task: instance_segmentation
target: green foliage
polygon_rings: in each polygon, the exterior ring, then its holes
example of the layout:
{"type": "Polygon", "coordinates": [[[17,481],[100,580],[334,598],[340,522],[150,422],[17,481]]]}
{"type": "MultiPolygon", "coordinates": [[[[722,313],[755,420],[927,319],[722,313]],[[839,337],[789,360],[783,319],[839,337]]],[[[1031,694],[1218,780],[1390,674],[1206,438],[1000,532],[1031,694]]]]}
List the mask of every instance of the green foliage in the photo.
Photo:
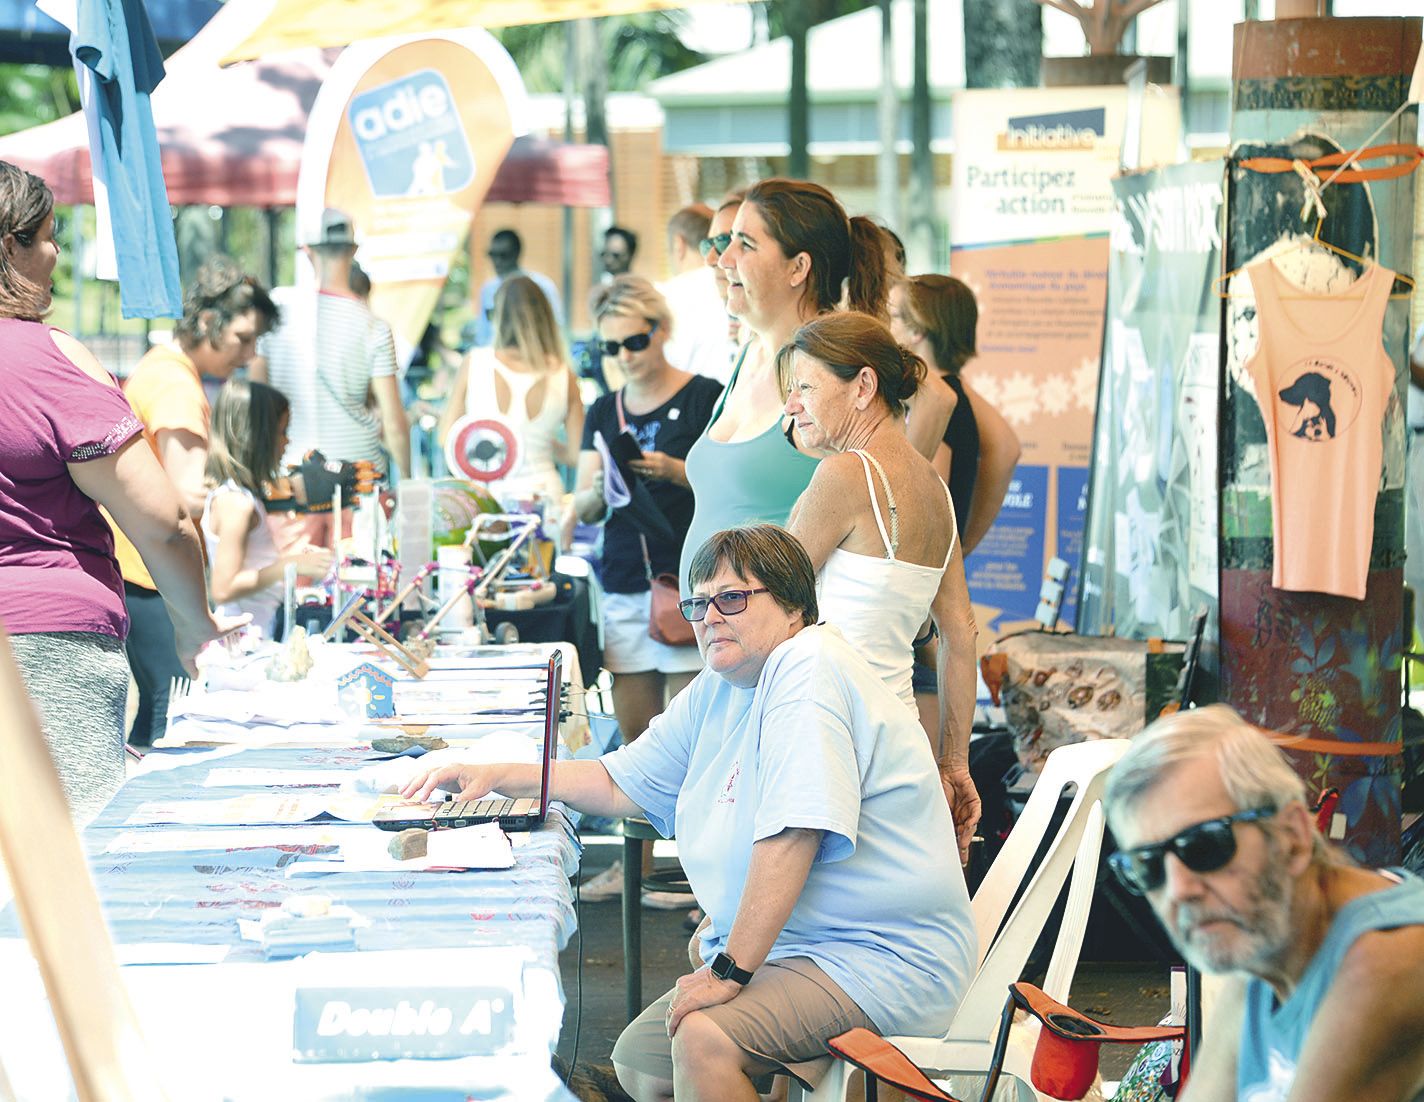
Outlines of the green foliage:
{"type": "Polygon", "coordinates": [[[0,134],[14,133],[69,115],[80,108],[76,78],[72,67],[57,68],[41,65],[0,63],[0,134]]]}
{"type": "Polygon", "coordinates": [[[790,34],[798,18],[808,27],[869,7],[876,6],[876,0],[765,0],[760,5],[765,15],[770,36],[772,39],[790,34]]]}
{"type": "MultiPolygon", "coordinates": [[[[608,48],[608,87],[613,91],[630,91],[642,89],[647,82],[702,62],[705,57],[684,45],[680,36],[686,17],[681,11],[669,10],[600,19],[600,29],[608,48]]],[[[567,68],[566,23],[547,23],[503,28],[495,33],[516,62],[529,92],[562,92],[567,68]]]]}

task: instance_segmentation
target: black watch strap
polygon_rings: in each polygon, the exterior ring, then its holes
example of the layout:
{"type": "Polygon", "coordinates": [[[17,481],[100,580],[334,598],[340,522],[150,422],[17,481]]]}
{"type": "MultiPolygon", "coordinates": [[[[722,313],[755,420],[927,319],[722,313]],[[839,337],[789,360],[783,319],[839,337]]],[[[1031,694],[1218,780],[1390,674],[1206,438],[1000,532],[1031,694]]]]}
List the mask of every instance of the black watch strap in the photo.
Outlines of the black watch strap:
{"type": "Polygon", "coordinates": [[[743,986],[747,985],[753,977],[753,971],[740,968],[732,957],[725,953],[718,953],[711,962],[710,971],[719,978],[733,981],[743,986]]]}

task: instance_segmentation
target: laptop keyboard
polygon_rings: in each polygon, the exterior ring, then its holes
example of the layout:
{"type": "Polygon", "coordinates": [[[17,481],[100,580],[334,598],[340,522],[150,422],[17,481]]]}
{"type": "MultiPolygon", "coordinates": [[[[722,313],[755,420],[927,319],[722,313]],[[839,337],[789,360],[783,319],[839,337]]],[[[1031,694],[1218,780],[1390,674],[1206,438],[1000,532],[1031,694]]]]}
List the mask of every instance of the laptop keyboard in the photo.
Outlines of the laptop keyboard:
{"type": "Polygon", "coordinates": [[[496,819],[516,813],[516,808],[529,803],[528,799],[480,799],[482,800],[454,801],[446,804],[435,811],[433,817],[436,822],[447,819],[459,819],[472,817],[496,819]]]}

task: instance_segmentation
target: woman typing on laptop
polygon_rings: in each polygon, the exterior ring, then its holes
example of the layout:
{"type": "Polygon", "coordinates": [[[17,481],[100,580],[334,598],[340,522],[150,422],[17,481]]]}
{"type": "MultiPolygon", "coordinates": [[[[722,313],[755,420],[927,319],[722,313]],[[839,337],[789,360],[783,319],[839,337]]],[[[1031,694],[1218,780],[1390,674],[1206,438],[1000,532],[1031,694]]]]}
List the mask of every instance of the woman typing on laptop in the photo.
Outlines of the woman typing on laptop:
{"type": "MultiPolygon", "coordinates": [[[[927,743],[913,715],[832,627],[819,625],[814,570],[801,545],[780,527],[761,525],[716,533],[696,552],[682,613],[692,623],[707,667],[635,741],[597,760],[554,763],[549,795],[582,811],[604,816],[646,816],[666,837],[676,833],[681,861],[707,917],[695,940],[703,965],[641,1014],[621,1035],[612,1057],[621,1083],[639,1101],[679,1097],[754,1098],[753,1078],[784,1072],[814,1086],[829,1065],[825,1040],[857,1025],[883,1032],[931,1035],[946,1028],[978,958],[963,876],[937,843],[954,830],[927,743]]],[[[494,790],[511,797],[539,795],[542,770],[534,764],[454,765],[423,773],[404,789],[406,797],[428,799],[440,788],[474,800],[494,790]]]]}

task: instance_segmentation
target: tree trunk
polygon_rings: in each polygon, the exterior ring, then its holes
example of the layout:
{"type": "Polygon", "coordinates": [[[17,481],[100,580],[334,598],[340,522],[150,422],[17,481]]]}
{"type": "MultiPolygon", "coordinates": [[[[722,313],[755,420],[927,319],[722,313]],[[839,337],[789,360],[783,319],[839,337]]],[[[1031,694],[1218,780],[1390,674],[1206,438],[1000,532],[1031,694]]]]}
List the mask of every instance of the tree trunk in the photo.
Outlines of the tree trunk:
{"type": "Polygon", "coordinates": [[[607,52],[601,19],[585,18],[578,21],[579,68],[583,84],[585,112],[585,142],[609,147],[609,184],[616,208],[612,154],[606,115],[606,101],[608,92],[607,73],[607,52]]]}
{"type": "Polygon", "coordinates": [[[934,209],[934,169],[931,148],[931,103],[928,72],[928,0],[914,0],[914,46],[911,131],[912,136],[911,173],[909,201],[909,232],[906,243],[909,271],[916,274],[934,270],[938,265],[939,228],[934,209]]]}
{"type": "Polygon", "coordinates": [[[881,60],[882,77],[879,95],[878,112],[880,148],[877,160],[877,206],[879,215],[898,231],[900,224],[900,194],[899,163],[897,150],[899,94],[896,84],[893,63],[893,30],[891,12],[892,0],[879,0],[882,25],[881,60]]]}
{"type": "Polygon", "coordinates": [[[792,0],[788,16],[788,29],[791,47],[791,65],[789,98],[788,103],[789,177],[803,179],[809,176],[809,96],[807,84],[807,42],[810,20],[807,0],[792,0]]]}
{"type": "Polygon", "coordinates": [[[965,4],[963,16],[965,52],[966,88],[1034,87],[1038,84],[1040,59],[1042,52],[1042,9],[1035,0],[977,0],[965,4]]]}

